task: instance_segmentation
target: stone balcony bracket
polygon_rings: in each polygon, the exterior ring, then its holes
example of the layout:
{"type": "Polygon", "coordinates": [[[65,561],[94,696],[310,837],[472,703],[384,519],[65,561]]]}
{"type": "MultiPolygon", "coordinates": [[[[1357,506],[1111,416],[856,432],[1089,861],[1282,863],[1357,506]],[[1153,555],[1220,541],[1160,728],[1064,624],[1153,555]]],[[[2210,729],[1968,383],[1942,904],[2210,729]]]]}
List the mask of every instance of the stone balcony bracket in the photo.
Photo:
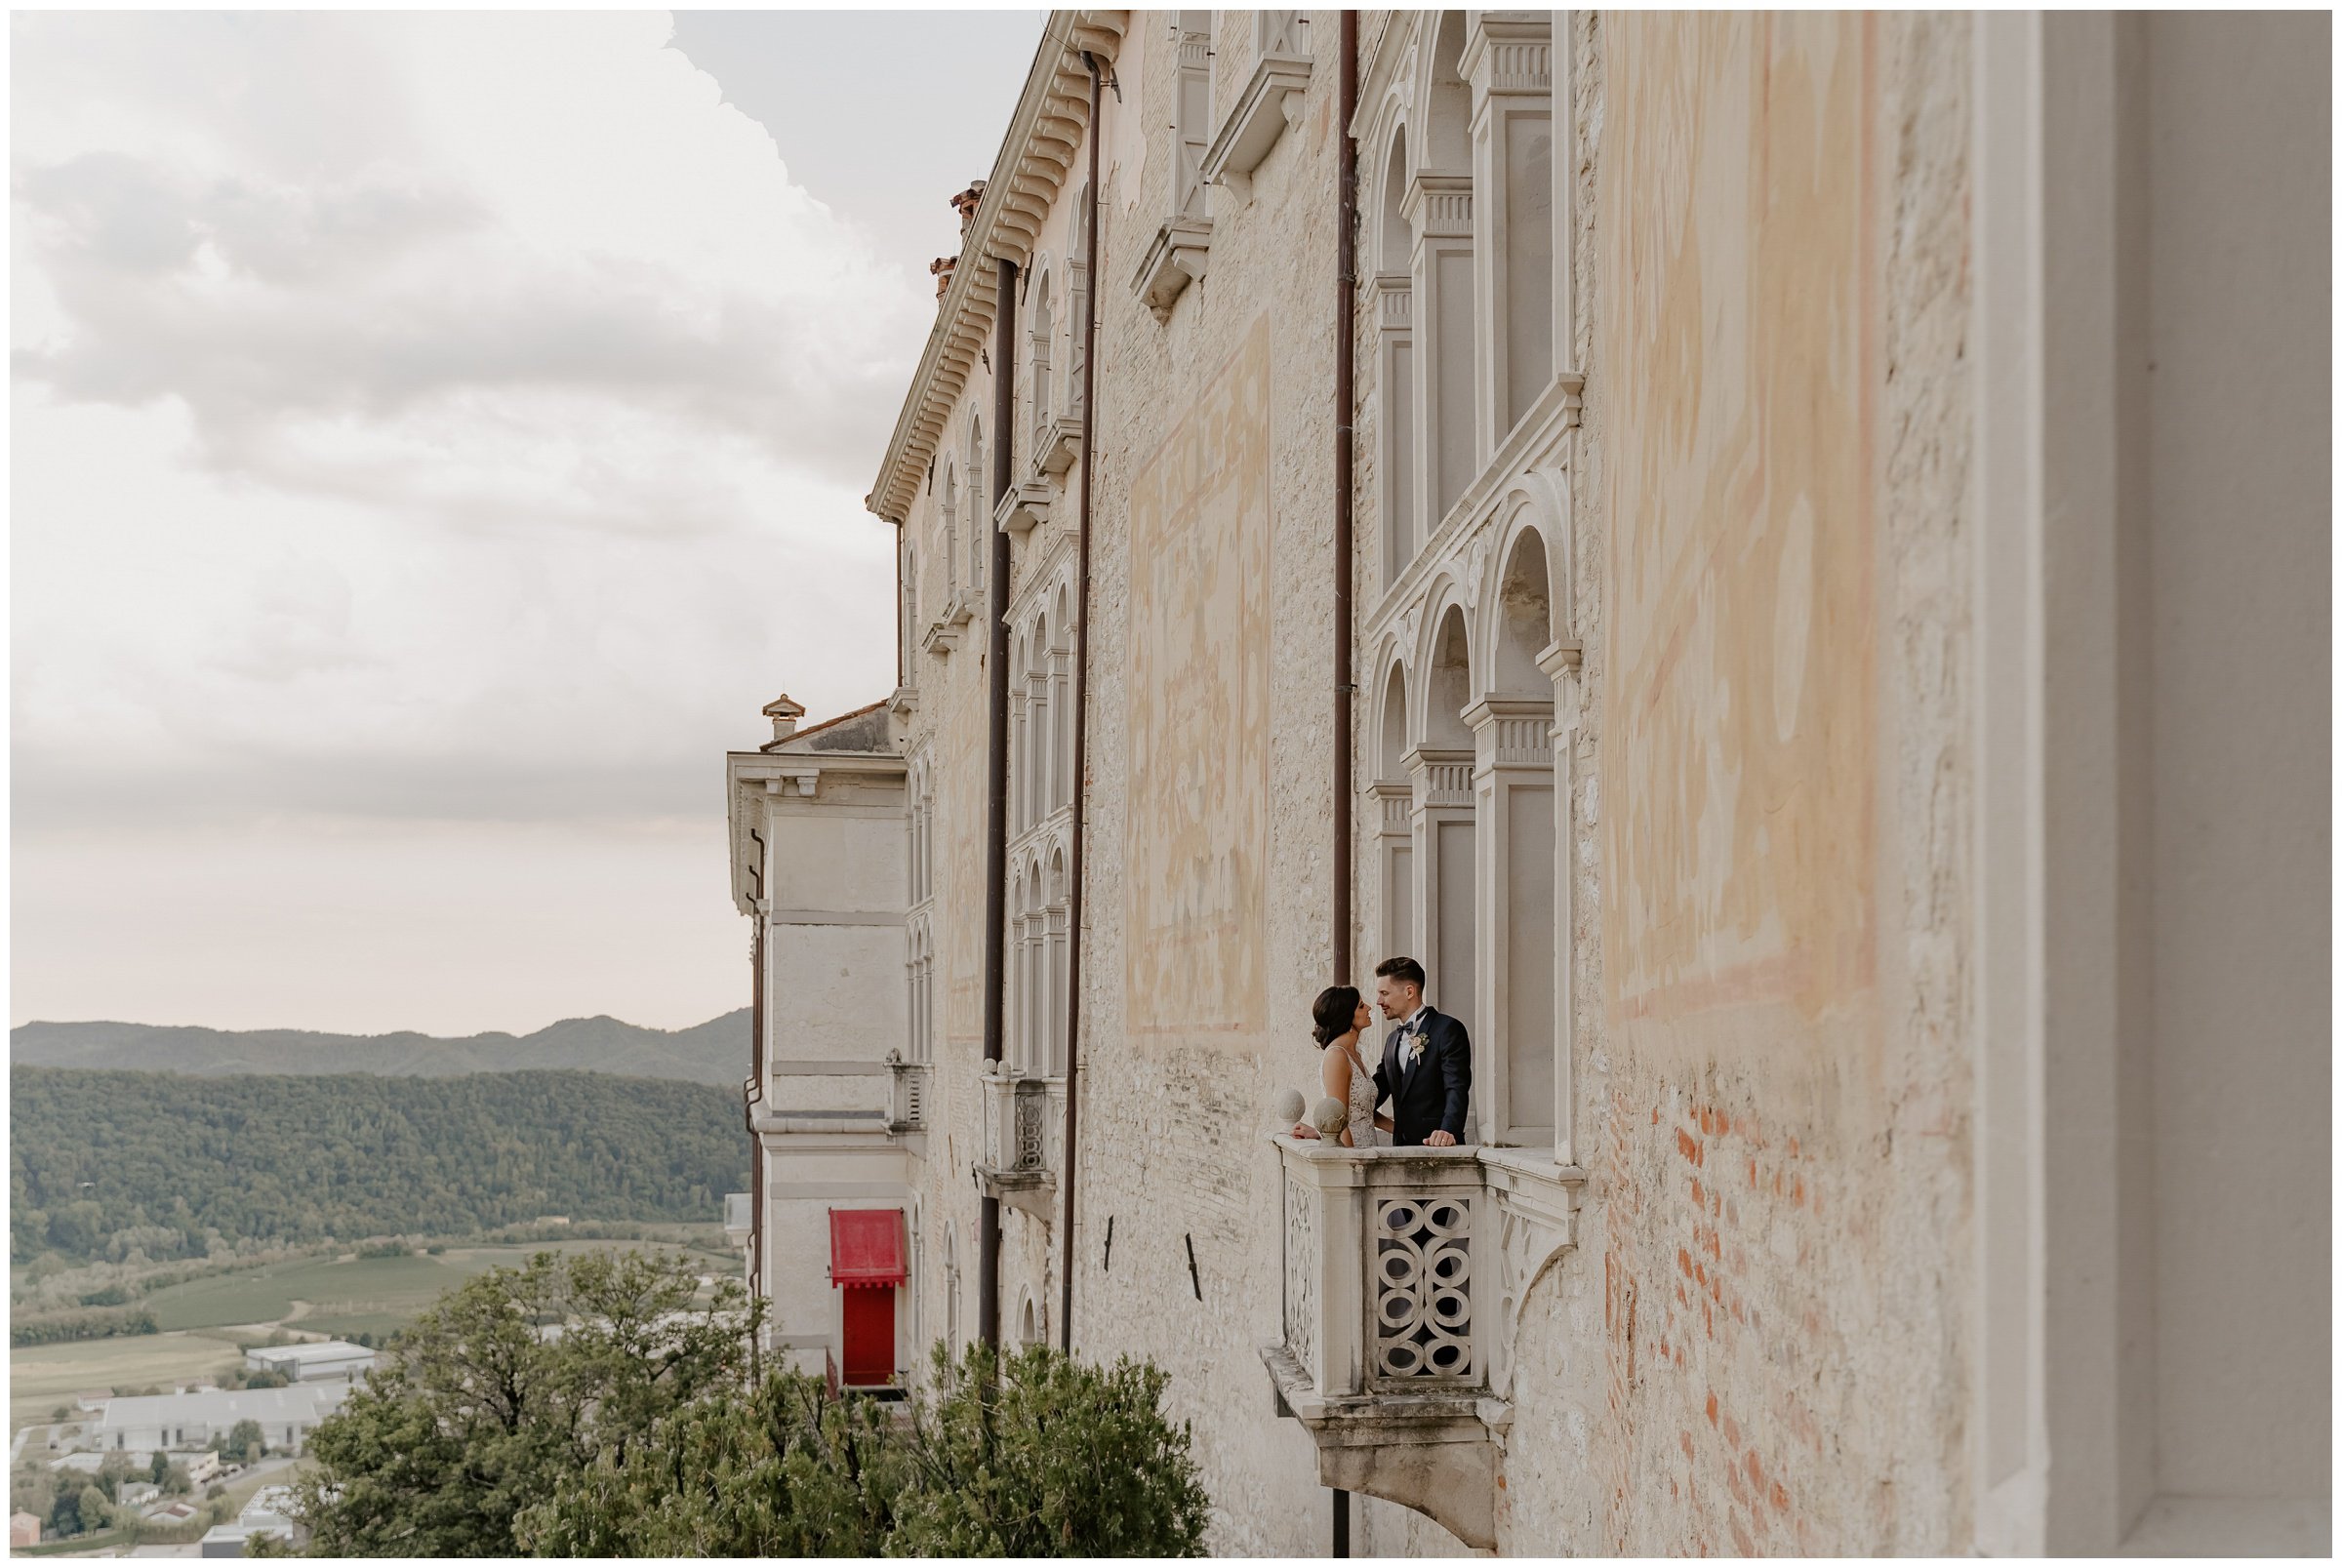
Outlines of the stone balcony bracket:
{"type": "Polygon", "coordinates": [[[1202,180],[1229,187],[1242,201],[1250,201],[1252,175],[1286,130],[1300,125],[1312,64],[1310,57],[1287,54],[1264,55],[1201,163],[1202,180]]]}
{"type": "Polygon", "coordinates": [[[1050,504],[1057,487],[1044,480],[1030,479],[1012,489],[1004,499],[998,512],[999,526],[1012,537],[1022,538],[1048,520],[1050,504]]]}
{"type": "Polygon", "coordinates": [[[1465,1147],[1353,1149],[1280,1135],[1281,1337],[1261,1349],[1278,1414],[1299,1420],[1316,1444],[1320,1484],[1386,1499],[1422,1511],[1473,1548],[1494,1548],[1497,1464],[1511,1428],[1512,1351],[1518,1312],[1531,1287],[1572,1244],[1582,1171],[1555,1164],[1550,1150],[1465,1147]]]}
{"type": "Polygon", "coordinates": [[[1041,432],[1034,454],[1033,464],[1036,472],[1058,477],[1065,475],[1079,454],[1084,432],[1083,417],[1078,413],[1061,412],[1052,417],[1041,432]]]}
{"type": "Polygon", "coordinates": [[[1212,227],[1208,219],[1178,217],[1167,221],[1152,239],[1132,281],[1133,291],[1150,306],[1158,321],[1167,321],[1174,302],[1190,284],[1200,280],[1205,274],[1212,227]]]}

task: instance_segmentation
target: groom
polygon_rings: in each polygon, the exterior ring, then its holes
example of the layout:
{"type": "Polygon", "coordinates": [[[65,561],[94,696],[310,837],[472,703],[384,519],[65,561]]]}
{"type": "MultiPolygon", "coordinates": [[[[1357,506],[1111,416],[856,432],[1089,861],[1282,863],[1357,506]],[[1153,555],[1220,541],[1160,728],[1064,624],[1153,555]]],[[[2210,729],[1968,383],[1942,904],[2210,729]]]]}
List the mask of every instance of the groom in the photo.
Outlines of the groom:
{"type": "Polygon", "coordinates": [[[1394,1146],[1454,1146],[1464,1132],[1470,1097],[1472,1049],[1464,1024],[1423,1004],[1425,971],[1413,958],[1390,957],[1376,967],[1376,1000],[1384,1015],[1400,1025],[1387,1037],[1382,1061],[1373,1074],[1378,1100],[1391,1102],[1394,1146]]]}

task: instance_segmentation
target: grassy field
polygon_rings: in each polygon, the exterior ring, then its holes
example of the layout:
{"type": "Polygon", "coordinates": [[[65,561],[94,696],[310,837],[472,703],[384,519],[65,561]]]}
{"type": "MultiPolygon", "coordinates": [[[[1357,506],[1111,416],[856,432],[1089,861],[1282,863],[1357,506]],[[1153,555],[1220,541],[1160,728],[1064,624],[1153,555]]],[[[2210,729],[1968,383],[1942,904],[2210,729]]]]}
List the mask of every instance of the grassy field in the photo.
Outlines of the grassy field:
{"type": "MultiPolygon", "coordinates": [[[[607,1248],[675,1251],[653,1243],[568,1241],[509,1246],[451,1246],[444,1254],[364,1259],[305,1258],[171,1286],[143,1299],[166,1331],[280,1323],[338,1337],[368,1330],[379,1335],[403,1325],[444,1293],[496,1266],[518,1266],[537,1251],[574,1252],[607,1248]]],[[[694,1253],[703,1272],[722,1271],[721,1260],[694,1253]]]]}
{"type": "Polygon", "coordinates": [[[11,1349],[10,1363],[10,1434],[29,1423],[46,1422],[58,1404],[71,1404],[75,1392],[94,1387],[139,1387],[157,1384],[167,1388],[172,1380],[213,1376],[242,1363],[240,1350],[224,1339],[187,1333],[168,1333],[11,1349]]]}
{"type": "MultiPolygon", "coordinates": [[[[267,1330],[279,1325],[336,1338],[370,1332],[379,1338],[405,1325],[442,1294],[496,1266],[518,1266],[539,1250],[568,1253],[604,1249],[678,1252],[669,1244],[578,1240],[515,1245],[449,1246],[443,1254],[372,1259],[310,1257],[190,1281],[142,1297],[166,1333],[11,1349],[10,1431],[48,1420],[52,1410],[85,1388],[127,1389],[218,1374],[242,1363],[228,1330],[267,1330]]],[[[729,1278],[738,1266],[707,1252],[684,1252],[698,1271],[729,1278]]]]}

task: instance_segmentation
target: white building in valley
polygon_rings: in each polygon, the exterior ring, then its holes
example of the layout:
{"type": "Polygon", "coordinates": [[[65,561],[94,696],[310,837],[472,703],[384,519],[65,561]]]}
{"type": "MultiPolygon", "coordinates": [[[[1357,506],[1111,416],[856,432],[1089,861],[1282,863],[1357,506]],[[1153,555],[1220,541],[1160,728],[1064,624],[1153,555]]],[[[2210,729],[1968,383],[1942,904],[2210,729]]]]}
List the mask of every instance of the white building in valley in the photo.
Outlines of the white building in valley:
{"type": "Polygon", "coordinates": [[[246,1367],[282,1374],[299,1383],[330,1380],[352,1381],[369,1373],[376,1364],[376,1352],[365,1347],[340,1340],[250,1348],[245,1352],[246,1367]]]}
{"type": "Polygon", "coordinates": [[[350,1387],[343,1381],[325,1381],[268,1389],[222,1390],[165,1395],[119,1397],[105,1401],[99,1420],[85,1430],[84,1444],[100,1451],[197,1450],[230,1434],[240,1422],[255,1421],[270,1453],[301,1454],[308,1431],[343,1403],[350,1387]]]}

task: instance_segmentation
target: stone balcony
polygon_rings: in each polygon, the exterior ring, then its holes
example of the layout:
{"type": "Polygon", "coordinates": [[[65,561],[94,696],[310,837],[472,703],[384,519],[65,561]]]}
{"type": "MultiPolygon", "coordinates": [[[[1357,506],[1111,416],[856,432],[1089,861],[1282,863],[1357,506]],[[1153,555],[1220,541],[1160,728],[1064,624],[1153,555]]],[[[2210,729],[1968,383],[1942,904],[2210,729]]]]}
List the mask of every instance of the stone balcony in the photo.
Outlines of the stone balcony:
{"type": "Polygon", "coordinates": [[[978,1173],[987,1194],[1045,1222],[1053,1218],[1059,1130],[1063,1120],[1063,1080],[1027,1073],[1004,1063],[987,1063],[980,1082],[985,1134],[978,1173]]]}
{"type": "Polygon", "coordinates": [[[1511,1356],[1514,1316],[1529,1286],[1570,1244],[1579,1173],[1553,1165],[1549,1152],[1473,1147],[1354,1149],[1279,1135],[1282,1232],[1281,1340],[1262,1348],[1279,1413],[1300,1420],[1317,1446],[1320,1484],[1396,1502],[1427,1514],[1473,1548],[1493,1548],[1497,1462],[1511,1426],[1511,1356]]]}
{"type": "Polygon", "coordinates": [[[889,1130],[902,1132],[925,1129],[927,1122],[927,1105],[931,1071],[930,1065],[906,1061],[899,1051],[890,1051],[886,1059],[890,1082],[889,1130]]]}

